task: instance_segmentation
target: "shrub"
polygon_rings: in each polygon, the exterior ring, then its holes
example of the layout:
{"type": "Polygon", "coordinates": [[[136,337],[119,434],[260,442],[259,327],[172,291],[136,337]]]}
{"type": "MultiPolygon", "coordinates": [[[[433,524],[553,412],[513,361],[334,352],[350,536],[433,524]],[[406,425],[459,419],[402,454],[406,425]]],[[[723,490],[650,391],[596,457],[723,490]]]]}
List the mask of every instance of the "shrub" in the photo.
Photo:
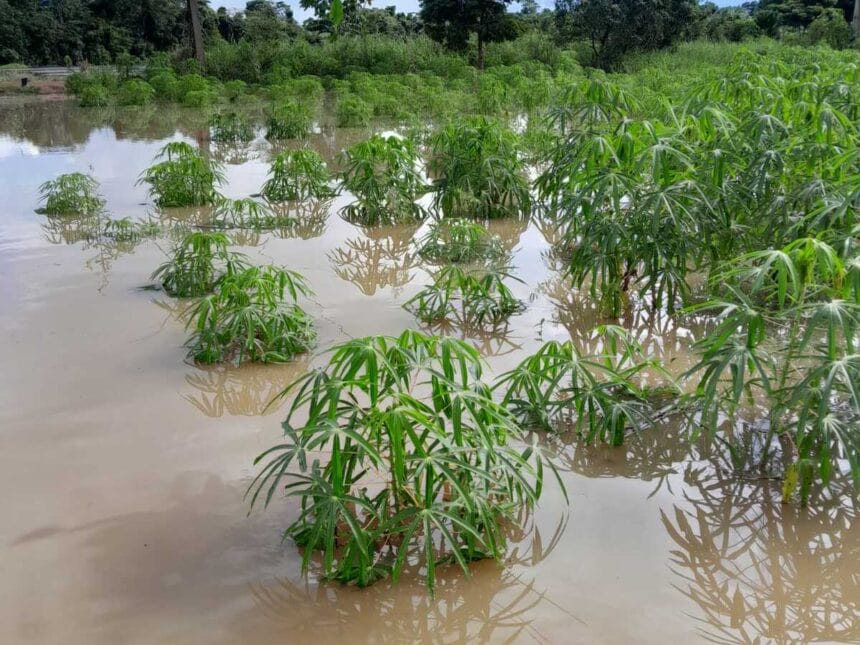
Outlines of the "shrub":
{"type": "Polygon", "coordinates": [[[482,363],[477,351],[465,342],[407,331],[397,338],[379,336],[351,340],[332,349],[329,364],[300,378],[283,393],[294,396],[284,426],[285,439],[256,458],[262,468],[249,489],[252,507],[259,499],[267,505],[282,487],[301,501],[299,517],[283,533],[304,548],[302,571],[319,561],[323,577],[364,586],[388,575],[396,582],[406,563],[415,557],[422,566],[428,591],[433,592],[438,564],[453,561],[468,573],[468,562],[489,556],[500,560],[504,553],[506,522],[518,522],[518,513],[532,507],[540,497],[546,467],[554,468],[537,447],[525,444],[525,438],[504,408],[493,401],[489,388],[481,381],[482,363]],[[416,388],[428,388],[430,396],[426,403],[413,396],[416,388]]]}
{"type": "Polygon", "coordinates": [[[431,154],[428,166],[429,173],[433,179],[434,206],[450,217],[470,217],[488,218],[529,215],[531,200],[523,162],[519,156],[517,135],[495,121],[481,117],[451,124],[430,137],[431,154]]]}
{"type": "Polygon", "coordinates": [[[357,200],[344,209],[345,216],[351,221],[371,226],[386,223],[394,223],[423,217],[423,209],[415,202],[423,189],[422,179],[417,169],[417,153],[414,143],[394,136],[385,137],[376,134],[369,139],[350,148],[343,155],[344,170],[341,177],[341,188],[349,190],[357,200]]]}
{"type": "Polygon", "coordinates": [[[284,100],[275,105],[269,113],[266,138],[270,140],[282,140],[306,137],[311,131],[313,119],[310,109],[304,104],[291,100],[284,100]]]}
{"type": "Polygon", "coordinates": [[[156,97],[163,100],[178,100],[180,98],[180,84],[175,74],[170,70],[163,70],[149,77],[149,84],[154,89],[156,97]]]}
{"type": "Polygon", "coordinates": [[[493,262],[503,259],[507,255],[499,239],[489,233],[485,227],[477,223],[462,219],[444,220],[433,223],[427,234],[419,241],[418,252],[423,258],[436,262],[454,263],[493,262]]]}
{"type": "Polygon", "coordinates": [[[312,199],[323,199],[334,195],[328,184],[330,176],[325,163],[317,152],[306,149],[282,152],[273,159],[268,178],[262,189],[263,196],[270,202],[296,201],[312,199]]]}
{"type": "Polygon", "coordinates": [[[354,94],[349,93],[338,96],[336,112],[337,124],[340,127],[359,127],[369,125],[373,112],[372,108],[363,100],[354,94]]]}
{"type": "Polygon", "coordinates": [[[425,323],[434,323],[455,315],[464,326],[481,326],[487,323],[495,324],[505,321],[509,316],[523,309],[523,303],[516,298],[503,280],[512,276],[503,270],[490,270],[479,273],[468,272],[458,266],[445,266],[434,277],[433,284],[427,286],[405,303],[404,307],[425,323]]]}
{"type": "Polygon", "coordinates": [[[45,203],[39,212],[50,215],[91,215],[100,213],[104,209],[105,201],[99,194],[99,184],[93,177],[80,173],[62,174],[55,179],[44,183],[40,186],[40,201],[45,203]]]}
{"type": "Polygon", "coordinates": [[[155,159],[164,159],[144,171],[138,183],[150,184],[149,194],[159,207],[172,207],[205,205],[214,203],[218,196],[215,186],[223,181],[223,174],[218,163],[206,159],[187,142],[173,142],[165,145],[155,159]]]}
{"type": "Polygon", "coordinates": [[[181,98],[182,105],[188,107],[205,107],[216,101],[217,97],[211,90],[192,90],[183,94],[181,98]]]}
{"type": "Polygon", "coordinates": [[[111,98],[109,90],[103,86],[98,84],[90,84],[82,88],[79,95],[80,99],[80,105],[83,107],[104,107],[110,104],[111,98]]]}
{"type": "Polygon", "coordinates": [[[158,267],[153,273],[151,278],[158,281],[167,293],[175,297],[197,297],[211,292],[223,277],[243,270],[246,266],[244,257],[227,249],[231,241],[225,234],[218,232],[193,232],[188,234],[174,247],[171,258],[158,267]]]}
{"type": "Polygon", "coordinates": [[[131,79],[124,82],[119,88],[117,96],[117,104],[125,106],[140,106],[149,104],[152,100],[155,94],[154,88],[145,81],[138,79],[131,79]]]}
{"type": "Polygon", "coordinates": [[[313,347],[316,337],[312,320],[297,304],[285,302],[288,295],[294,302],[300,294],[309,296],[311,292],[300,274],[271,266],[247,268],[227,274],[219,281],[213,294],[202,299],[191,311],[187,326],[195,332],[188,342],[191,354],[198,362],[211,363],[252,361],[263,362],[287,362],[297,354],[305,352],[313,347]]]}

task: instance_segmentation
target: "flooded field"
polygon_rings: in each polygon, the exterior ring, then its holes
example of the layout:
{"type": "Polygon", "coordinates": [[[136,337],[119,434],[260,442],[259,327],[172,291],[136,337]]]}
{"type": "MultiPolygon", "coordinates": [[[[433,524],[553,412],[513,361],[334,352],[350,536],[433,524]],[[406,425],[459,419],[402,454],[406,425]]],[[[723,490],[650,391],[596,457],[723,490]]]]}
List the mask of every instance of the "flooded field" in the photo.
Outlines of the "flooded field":
{"type": "MultiPolygon", "coordinates": [[[[199,368],[186,362],[185,332],[173,299],[146,286],[171,245],[169,235],[136,243],[91,239],[74,219],[51,219],[35,213],[40,183],[75,170],[97,177],[112,217],[156,218],[167,224],[207,224],[206,210],[155,211],[137,180],[165,141],[184,138],[226,163],[226,195],[235,199],[257,193],[266,177],[272,147],[264,140],[221,146],[207,141],[205,114],[157,106],[127,111],[83,110],[67,103],[11,102],[0,104],[0,348],[0,481],[4,501],[0,529],[0,643],[251,643],[461,641],[568,643],[687,642],[749,643],[860,642],[860,529],[857,494],[838,478],[828,498],[807,509],[780,503],[780,481],[735,476],[713,445],[689,445],[687,429],[671,419],[649,432],[631,437],[622,448],[583,446],[572,436],[553,437],[571,504],[551,489],[521,533],[511,536],[505,567],[487,560],[473,565],[470,579],[453,567],[440,570],[435,600],[415,577],[362,590],[300,577],[300,550],[279,536],[295,509],[285,500],[249,514],[243,495],[254,473],[253,458],[278,440],[282,414],[271,398],[319,358],[307,357],[285,365],[199,368]]],[[[427,269],[414,250],[422,225],[361,229],[339,218],[340,197],[327,212],[317,213],[292,230],[232,234],[248,257],[302,272],[317,293],[306,307],[318,325],[320,350],[348,338],[421,327],[400,305],[427,283],[427,269]]],[[[510,285],[528,305],[507,327],[469,338],[498,373],[511,367],[546,340],[581,336],[602,320],[586,296],[572,293],[555,269],[540,225],[503,220],[490,225],[510,253],[520,283],[510,285]]],[[[688,348],[708,325],[635,310],[620,321],[677,375],[693,364],[688,348]]],[[[327,159],[370,132],[321,130],[308,143],[327,159]]]]}

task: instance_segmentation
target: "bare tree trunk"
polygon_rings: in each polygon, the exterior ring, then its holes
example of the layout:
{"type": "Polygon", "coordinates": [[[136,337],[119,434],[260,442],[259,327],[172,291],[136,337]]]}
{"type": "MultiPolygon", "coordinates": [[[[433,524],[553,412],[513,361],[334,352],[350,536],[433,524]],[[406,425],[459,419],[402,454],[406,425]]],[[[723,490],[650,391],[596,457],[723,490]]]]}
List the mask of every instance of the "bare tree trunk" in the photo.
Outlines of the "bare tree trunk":
{"type": "Polygon", "coordinates": [[[198,0],[187,0],[187,4],[190,18],[193,48],[195,57],[202,66],[205,62],[202,28],[200,18],[198,0]]]}
{"type": "Polygon", "coordinates": [[[854,4],[853,19],[853,24],[854,44],[856,48],[860,48],[860,0],[855,0],[854,4]]]}

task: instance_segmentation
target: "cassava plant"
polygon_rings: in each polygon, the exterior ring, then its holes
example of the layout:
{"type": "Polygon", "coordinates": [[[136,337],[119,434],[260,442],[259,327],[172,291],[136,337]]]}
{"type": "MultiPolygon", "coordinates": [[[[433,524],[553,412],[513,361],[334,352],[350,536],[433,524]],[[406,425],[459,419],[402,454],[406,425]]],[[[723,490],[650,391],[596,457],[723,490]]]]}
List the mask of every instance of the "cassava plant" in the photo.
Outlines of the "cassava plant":
{"type": "Polygon", "coordinates": [[[44,203],[39,212],[49,215],[66,215],[83,216],[99,214],[103,211],[106,202],[99,194],[99,184],[93,177],[80,173],[62,174],[55,179],[44,183],[40,186],[40,201],[44,203]]]}
{"type": "Polygon", "coordinates": [[[247,117],[235,111],[216,113],[209,119],[210,137],[213,141],[224,142],[248,142],[254,139],[254,129],[247,117]]]}
{"type": "Polygon", "coordinates": [[[503,269],[494,269],[469,272],[458,266],[448,265],[439,270],[434,277],[433,283],[428,285],[404,304],[404,308],[426,323],[434,323],[454,315],[466,325],[481,326],[485,324],[495,324],[506,320],[512,315],[522,310],[523,304],[503,281],[507,278],[516,279],[503,269]]]}
{"type": "Polygon", "coordinates": [[[271,109],[268,117],[266,138],[270,140],[282,140],[302,138],[310,134],[313,124],[313,116],[309,107],[300,101],[285,100],[274,105],[271,109]]]}
{"type": "Polygon", "coordinates": [[[233,274],[244,269],[247,261],[243,255],[229,251],[230,238],[221,232],[193,232],[188,234],[174,248],[170,259],[157,268],[151,277],[160,283],[165,291],[173,297],[197,297],[211,292],[224,276],[233,274]]]}
{"type": "Polygon", "coordinates": [[[316,561],[323,577],[365,587],[388,575],[395,582],[405,567],[420,566],[429,592],[433,593],[438,565],[456,562],[467,574],[470,561],[486,558],[502,559],[505,546],[505,522],[516,522],[518,511],[531,508],[540,497],[547,468],[556,469],[536,445],[530,445],[506,409],[493,400],[491,389],[481,379],[483,364],[478,352],[465,342],[408,331],[397,337],[376,336],[351,340],[331,349],[328,364],[304,375],[282,393],[293,398],[284,424],[284,441],[261,454],[256,461],[262,468],[248,490],[251,502],[269,504],[281,490],[300,501],[300,514],[284,533],[303,547],[302,569],[306,572],[316,561]]]}
{"type": "Polygon", "coordinates": [[[640,345],[622,327],[602,324],[591,332],[592,347],[583,350],[570,340],[564,342],[550,341],[510,371],[501,376],[495,387],[503,392],[503,403],[522,424],[552,431],[573,430],[588,443],[599,441],[621,446],[628,431],[644,429],[651,424],[652,414],[646,391],[635,382],[647,370],[653,371],[671,381],[658,362],[646,358],[640,345]]]}
{"type": "Polygon", "coordinates": [[[418,252],[424,259],[434,262],[461,264],[479,262],[489,264],[504,260],[507,254],[499,238],[494,236],[482,225],[465,219],[445,219],[432,223],[429,232],[418,241],[418,252]]]}
{"type": "Polygon", "coordinates": [[[262,194],[269,202],[303,201],[311,199],[325,199],[333,196],[333,190],[329,187],[330,175],[325,163],[318,153],[308,149],[301,149],[282,152],[273,158],[268,178],[263,187],[262,194]]]}
{"type": "Polygon", "coordinates": [[[215,187],[224,181],[221,165],[213,160],[206,159],[188,143],[176,141],[166,144],[161,150],[156,158],[162,160],[144,171],[138,182],[149,184],[149,193],[159,207],[175,207],[208,205],[216,202],[219,196],[215,187]]]}
{"type": "Polygon", "coordinates": [[[244,362],[287,362],[296,355],[310,350],[316,342],[316,334],[312,319],[296,302],[300,295],[307,296],[312,293],[302,276],[295,272],[272,266],[249,267],[227,273],[216,285],[214,293],[201,299],[190,309],[187,327],[194,332],[188,343],[191,356],[197,361],[203,363],[244,362]]]}
{"type": "Polygon", "coordinates": [[[367,226],[396,223],[421,219],[425,213],[416,200],[425,188],[417,167],[418,157],[415,145],[409,140],[393,136],[374,135],[367,140],[349,148],[343,155],[344,170],[341,175],[341,188],[350,191],[356,200],[344,209],[344,215],[349,221],[367,226]]]}
{"type": "Polygon", "coordinates": [[[745,418],[767,430],[756,468],[766,469],[775,453],[780,451],[787,466],[782,494],[786,500],[798,493],[802,505],[807,504],[813,481],[818,478],[827,484],[839,461],[847,465],[856,484],[860,481],[860,264],[855,236],[837,247],[814,238],[799,238],[783,248],[751,252],[734,259],[716,279],[723,285],[723,296],[691,308],[690,312],[717,311],[721,321],[716,331],[696,344],[702,359],[687,375],[698,380],[695,395],[700,406],[699,426],[732,447],[745,418]]]}
{"type": "Polygon", "coordinates": [[[531,208],[530,188],[524,163],[519,153],[518,135],[496,121],[481,117],[453,123],[432,135],[429,140],[430,152],[428,171],[433,180],[433,203],[445,216],[486,219],[512,216],[521,217],[529,215],[531,208]]]}

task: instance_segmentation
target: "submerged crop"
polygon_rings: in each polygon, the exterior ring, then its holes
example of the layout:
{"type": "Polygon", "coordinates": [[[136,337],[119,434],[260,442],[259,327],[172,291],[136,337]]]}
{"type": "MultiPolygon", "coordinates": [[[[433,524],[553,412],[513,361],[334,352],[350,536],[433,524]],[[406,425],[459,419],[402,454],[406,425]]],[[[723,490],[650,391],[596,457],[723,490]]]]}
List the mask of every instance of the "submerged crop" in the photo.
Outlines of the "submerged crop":
{"type": "Polygon", "coordinates": [[[300,295],[307,296],[312,292],[299,273],[271,266],[245,268],[229,272],[217,283],[214,293],[201,299],[189,312],[187,327],[194,332],[187,344],[194,359],[202,363],[243,362],[287,362],[297,354],[309,351],[317,340],[312,318],[295,302],[300,295]]]}
{"type": "Polygon", "coordinates": [[[105,202],[99,193],[99,184],[93,177],[80,173],[62,174],[55,179],[44,183],[40,186],[40,200],[45,205],[38,211],[48,215],[92,215],[100,213],[104,208],[105,202]]]}
{"type": "Polygon", "coordinates": [[[316,562],[325,578],[366,586],[386,576],[396,581],[407,564],[420,563],[427,589],[434,591],[437,566],[450,561],[468,573],[469,562],[483,558],[503,558],[506,522],[517,522],[520,511],[532,508],[542,494],[544,474],[554,467],[538,448],[530,444],[506,409],[493,400],[490,388],[481,381],[482,361],[476,350],[465,342],[407,331],[397,338],[380,336],[355,339],[331,348],[327,365],[310,372],[284,390],[292,399],[284,425],[285,439],[256,458],[261,470],[249,488],[252,506],[259,501],[267,505],[281,488],[300,501],[300,513],[284,533],[304,548],[302,568],[305,572],[316,562]],[[427,389],[427,401],[415,397],[418,389],[427,389]]]}
{"type": "Polygon", "coordinates": [[[138,183],[145,183],[150,186],[149,193],[159,207],[174,207],[207,205],[216,202],[218,198],[216,187],[224,181],[221,165],[213,160],[205,158],[187,142],[173,142],[165,145],[156,158],[162,160],[144,171],[138,183]]]}

